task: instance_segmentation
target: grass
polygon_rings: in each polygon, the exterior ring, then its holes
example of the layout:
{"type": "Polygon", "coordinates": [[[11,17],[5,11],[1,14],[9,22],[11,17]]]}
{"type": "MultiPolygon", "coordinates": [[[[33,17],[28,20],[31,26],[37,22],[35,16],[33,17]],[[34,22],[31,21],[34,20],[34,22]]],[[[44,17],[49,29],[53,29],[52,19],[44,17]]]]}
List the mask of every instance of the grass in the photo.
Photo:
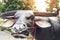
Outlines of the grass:
{"type": "Polygon", "coordinates": [[[4,31],[5,30],[11,32],[11,29],[0,26],[0,31],[4,31]]]}

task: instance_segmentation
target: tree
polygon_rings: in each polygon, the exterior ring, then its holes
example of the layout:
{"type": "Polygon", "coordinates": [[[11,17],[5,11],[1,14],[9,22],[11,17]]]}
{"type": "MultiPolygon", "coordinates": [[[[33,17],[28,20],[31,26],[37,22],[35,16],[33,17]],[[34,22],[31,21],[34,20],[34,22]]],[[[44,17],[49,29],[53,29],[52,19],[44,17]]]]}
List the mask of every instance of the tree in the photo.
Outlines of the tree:
{"type": "Polygon", "coordinates": [[[4,4],[0,2],[0,13],[5,11],[4,4]]]}
{"type": "Polygon", "coordinates": [[[27,10],[35,10],[35,7],[34,0],[27,0],[23,1],[24,3],[23,4],[24,8],[22,9],[27,10]]]}
{"type": "Polygon", "coordinates": [[[46,0],[46,3],[50,5],[48,5],[49,7],[45,10],[52,12],[53,10],[53,8],[58,8],[57,5],[58,7],[59,0],[46,0]],[[50,1],[50,2],[49,3],[49,1],[50,1]]]}
{"type": "Polygon", "coordinates": [[[0,9],[1,10],[1,12],[5,12],[5,11],[11,11],[11,10],[35,10],[35,6],[34,6],[34,0],[3,0],[3,2],[0,8],[2,8],[2,9],[0,9]],[[3,8],[2,8],[3,7],[3,8]]]}

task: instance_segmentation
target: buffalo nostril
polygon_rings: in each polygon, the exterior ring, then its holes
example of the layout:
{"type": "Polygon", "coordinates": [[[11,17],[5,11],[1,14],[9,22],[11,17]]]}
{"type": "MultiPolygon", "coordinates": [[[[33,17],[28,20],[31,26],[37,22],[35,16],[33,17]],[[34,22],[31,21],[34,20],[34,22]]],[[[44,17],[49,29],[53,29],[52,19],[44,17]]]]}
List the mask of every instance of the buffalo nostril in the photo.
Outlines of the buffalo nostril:
{"type": "Polygon", "coordinates": [[[25,26],[25,24],[22,25],[25,26]]]}
{"type": "Polygon", "coordinates": [[[13,28],[16,29],[16,27],[13,28]]]}
{"type": "Polygon", "coordinates": [[[15,32],[18,32],[18,30],[15,26],[14,28],[15,32]]]}
{"type": "Polygon", "coordinates": [[[21,30],[23,29],[19,28],[20,31],[23,31],[21,30]]]}

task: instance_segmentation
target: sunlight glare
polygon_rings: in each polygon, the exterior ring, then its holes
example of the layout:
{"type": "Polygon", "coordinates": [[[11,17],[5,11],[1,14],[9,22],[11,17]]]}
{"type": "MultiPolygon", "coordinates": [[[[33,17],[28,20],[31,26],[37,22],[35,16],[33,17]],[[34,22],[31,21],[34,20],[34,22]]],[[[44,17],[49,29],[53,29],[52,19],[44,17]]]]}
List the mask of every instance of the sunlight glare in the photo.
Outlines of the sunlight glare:
{"type": "Polygon", "coordinates": [[[46,5],[45,1],[47,0],[35,0],[36,9],[39,11],[44,12],[46,12],[47,3],[46,5]]]}
{"type": "Polygon", "coordinates": [[[1,0],[0,0],[1,3],[3,1],[1,0]]]}

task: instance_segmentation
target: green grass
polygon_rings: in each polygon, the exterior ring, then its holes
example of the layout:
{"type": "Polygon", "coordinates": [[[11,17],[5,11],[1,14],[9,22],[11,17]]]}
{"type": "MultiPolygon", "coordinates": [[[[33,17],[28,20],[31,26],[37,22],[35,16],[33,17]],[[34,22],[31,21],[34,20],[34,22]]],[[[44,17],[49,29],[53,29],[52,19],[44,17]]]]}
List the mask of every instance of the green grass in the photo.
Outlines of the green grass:
{"type": "Polygon", "coordinates": [[[11,29],[0,26],[0,31],[4,31],[5,30],[11,32],[11,29]]]}

